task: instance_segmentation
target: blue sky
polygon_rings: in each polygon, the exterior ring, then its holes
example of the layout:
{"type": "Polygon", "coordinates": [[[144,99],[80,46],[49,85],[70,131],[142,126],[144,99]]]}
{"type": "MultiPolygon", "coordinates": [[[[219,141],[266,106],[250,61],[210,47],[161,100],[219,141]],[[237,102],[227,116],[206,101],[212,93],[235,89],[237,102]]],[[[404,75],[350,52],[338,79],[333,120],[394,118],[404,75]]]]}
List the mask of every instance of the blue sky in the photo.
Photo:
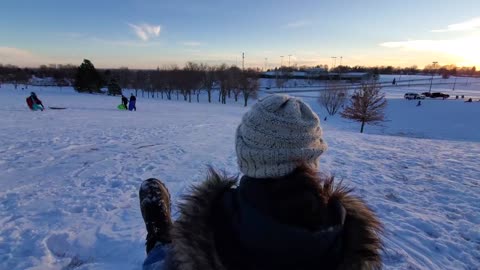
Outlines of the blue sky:
{"type": "Polygon", "coordinates": [[[237,1],[187,0],[163,1],[144,0],[106,1],[98,0],[68,1],[2,0],[0,11],[0,63],[24,66],[35,66],[52,63],[66,63],[79,64],[84,57],[92,60],[97,67],[111,67],[152,68],[173,64],[182,65],[187,61],[236,64],[241,62],[241,53],[246,52],[245,65],[264,67],[266,57],[268,67],[279,66],[283,55],[283,64],[287,64],[290,55],[290,64],[305,65],[325,64],[332,65],[332,56],[342,57],[342,63],[350,65],[368,65],[421,66],[436,61],[442,64],[480,65],[480,1],[452,1],[410,0],[400,1],[378,0],[348,1],[344,0],[272,1],[237,1]]]}

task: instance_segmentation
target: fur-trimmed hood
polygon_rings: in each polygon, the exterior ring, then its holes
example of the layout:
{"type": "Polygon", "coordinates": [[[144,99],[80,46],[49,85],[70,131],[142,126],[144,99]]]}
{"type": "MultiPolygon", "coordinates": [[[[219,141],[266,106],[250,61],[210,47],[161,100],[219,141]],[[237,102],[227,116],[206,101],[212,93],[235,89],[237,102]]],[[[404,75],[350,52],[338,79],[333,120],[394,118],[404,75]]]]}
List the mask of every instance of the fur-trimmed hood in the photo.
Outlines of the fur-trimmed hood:
{"type": "MultiPolygon", "coordinates": [[[[223,253],[219,246],[215,222],[218,205],[225,204],[223,198],[224,194],[236,191],[237,179],[222,176],[212,170],[207,180],[200,185],[193,188],[180,205],[180,216],[173,227],[171,234],[172,238],[170,262],[173,269],[184,270],[204,269],[231,270],[223,257],[223,253]]],[[[330,269],[381,269],[381,260],[380,256],[381,244],[380,236],[381,230],[381,225],[374,213],[360,199],[350,195],[350,190],[341,185],[334,185],[333,179],[325,180],[319,191],[324,198],[339,201],[346,213],[343,218],[341,227],[329,228],[328,232],[324,231],[315,233],[317,239],[308,239],[309,245],[315,245],[315,241],[319,241],[314,250],[322,254],[319,258],[331,256],[321,249],[327,250],[334,244],[335,248],[341,250],[336,252],[338,258],[335,263],[335,267],[330,269]],[[334,241],[340,242],[340,245],[334,243],[334,241]]],[[[257,213],[248,216],[248,219],[260,219],[257,213]]],[[[242,241],[248,243],[248,237],[242,236],[242,241]]],[[[260,269],[266,269],[256,264],[253,268],[260,269]]],[[[249,233],[255,230],[256,226],[251,226],[249,233]]],[[[282,242],[273,243],[277,248],[282,242]]],[[[250,260],[246,258],[240,258],[242,262],[250,260]]],[[[292,251],[291,256],[298,256],[292,251]]],[[[287,256],[280,256],[279,259],[285,258],[287,256]]],[[[258,239],[257,235],[251,239],[258,239]]],[[[324,266],[316,269],[325,269],[324,266]]],[[[281,239],[285,234],[280,234],[281,239]]],[[[260,231],[262,226],[258,226],[260,231]]],[[[228,243],[233,245],[237,243],[228,243]]]]}

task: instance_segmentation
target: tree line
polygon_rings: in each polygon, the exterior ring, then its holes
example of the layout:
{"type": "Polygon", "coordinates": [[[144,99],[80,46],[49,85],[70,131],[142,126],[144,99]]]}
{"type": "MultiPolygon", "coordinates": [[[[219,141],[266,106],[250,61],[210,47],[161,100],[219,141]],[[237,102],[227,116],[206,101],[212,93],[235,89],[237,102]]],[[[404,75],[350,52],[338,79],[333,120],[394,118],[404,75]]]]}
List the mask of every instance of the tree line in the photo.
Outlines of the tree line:
{"type": "MultiPolygon", "coordinates": [[[[415,65],[408,67],[378,66],[370,67],[357,65],[357,66],[340,65],[330,69],[328,65],[306,66],[283,66],[272,70],[283,72],[304,71],[314,68],[324,69],[325,71],[342,73],[349,72],[369,72],[373,74],[439,74],[445,77],[450,76],[480,76],[480,70],[477,70],[475,66],[471,67],[458,67],[455,65],[435,65],[431,64],[426,66],[422,69],[415,65]]],[[[33,75],[39,78],[53,78],[56,85],[62,86],[71,84],[75,79],[78,67],[70,64],[62,65],[60,64],[42,65],[37,68],[22,68],[12,65],[4,65],[0,64],[0,83],[4,82],[20,84],[26,84],[33,75]]],[[[119,84],[122,88],[129,88],[133,85],[139,83],[135,82],[136,78],[149,77],[143,73],[151,73],[156,70],[133,70],[126,67],[122,67],[117,69],[98,69],[104,85],[108,84],[112,76],[116,78],[119,84]]],[[[172,70],[183,70],[176,66],[163,67],[161,71],[172,70]]],[[[220,69],[230,68],[226,65],[214,66],[214,69],[221,67],[220,69]]],[[[206,65],[200,64],[204,70],[210,68],[206,65]]],[[[253,69],[258,73],[259,69],[253,69]]]]}
{"type": "Polygon", "coordinates": [[[415,65],[408,67],[379,66],[375,67],[355,66],[344,66],[344,65],[336,67],[331,70],[333,72],[345,73],[346,72],[369,72],[373,74],[406,74],[410,75],[425,74],[433,74],[442,75],[443,77],[456,76],[480,76],[480,71],[477,71],[475,66],[471,67],[458,67],[452,64],[448,65],[439,66],[439,65],[430,64],[421,69],[415,65]]]}
{"type": "Polygon", "coordinates": [[[175,98],[191,102],[194,96],[199,103],[201,93],[207,93],[208,101],[211,104],[214,92],[218,92],[218,101],[225,105],[227,99],[233,96],[236,103],[242,95],[244,103],[247,107],[249,98],[255,98],[259,89],[259,70],[253,69],[242,70],[236,66],[229,66],[225,64],[214,66],[189,62],[182,68],[175,66],[165,67],[161,69],[151,70],[130,70],[126,68],[104,70],[103,72],[98,72],[89,60],[84,60],[75,76],[74,87],[78,92],[100,92],[103,85],[108,84],[108,93],[112,95],[120,94],[118,89],[126,88],[134,90],[137,97],[140,93],[142,97],[155,97],[170,100],[175,98]]]}
{"type": "Polygon", "coordinates": [[[255,98],[259,89],[260,70],[251,68],[243,70],[236,66],[231,66],[224,64],[213,66],[189,62],[182,68],[174,65],[152,70],[136,70],[123,67],[116,69],[96,69],[92,62],[86,59],[80,66],[66,65],[57,65],[41,66],[37,69],[29,68],[20,68],[10,65],[0,65],[0,81],[26,85],[32,76],[43,78],[54,78],[55,85],[72,85],[76,91],[90,93],[101,93],[106,86],[108,95],[122,95],[122,89],[133,89],[136,96],[152,98],[156,97],[169,100],[176,99],[182,99],[189,102],[194,98],[199,102],[202,93],[206,93],[209,103],[216,97],[220,103],[225,104],[228,98],[234,98],[237,103],[241,98],[247,107],[249,98],[255,98]]]}
{"type": "Polygon", "coordinates": [[[475,66],[469,67],[458,67],[452,64],[439,66],[441,65],[428,64],[422,69],[415,65],[407,67],[381,66],[362,66],[358,65],[354,66],[342,65],[330,68],[326,65],[318,65],[313,67],[305,66],[284,66],[267,70],[270,71],[278,71],[286,73],[297,71],[307,71],[313,68],[318,68],[330,72],[340,73],[353,72],[366,72],[374,74],[407,74],[411,75],[422,74],[436,74],[444,76],[480,76],[480,70],[477,71],[475,66]]]}

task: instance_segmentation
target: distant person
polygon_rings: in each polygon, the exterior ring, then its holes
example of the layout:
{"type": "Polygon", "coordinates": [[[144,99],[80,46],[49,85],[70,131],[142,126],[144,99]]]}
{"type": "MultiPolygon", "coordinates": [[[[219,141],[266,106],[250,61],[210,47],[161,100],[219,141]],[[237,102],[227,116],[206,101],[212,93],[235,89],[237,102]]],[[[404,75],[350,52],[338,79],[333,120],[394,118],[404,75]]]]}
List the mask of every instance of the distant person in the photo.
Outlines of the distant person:
{"type": "Polygon", "coordinates": [[[130,97],[129,104],[128,110],[129,109],[131,112],[132,110],[136,111],[136,98],[133,94],[133,92],[130,97]]]}
{"type": "Polygon", "coordinates": [[[31,92],[30,96],[26,98],[26,101],[29,108],[34,111],[40,110],[42,111],[44,110],[44,106],[41,101],[37,96],[35,92],[31,92]]]}
{"type": "Polygon", "coordinates": [[[419,100],[416,106],[417,106],[417,107],[422,105],[421,101],[419,100]]]}
{"type": "Polygon", "coordinates": [[[218,174],[212,168],[206,180],[184,197],[179,208],[179,217],[175,223],[171,217],[171,199],[167,187],[159,180],[151,178],[142,183],[139,191],[140,207],[147,231],[146,244],[147,257],[144,262],[144,269],[250,270],[254,269],[271,270],[316,269],[381,269],[381,224],[375,215],[361,199],[351,194],[347,188],[334,183],[332,178],[323,178],[318,175],[319,157],[327,148],[323,138],[318,116],[300,99],[282,95],[271,95],[257,102],[244,116],[236,131],[235,144],[238,166],[243,175],[240,181],[218,174]]]}
{"type": "Polygon", "coordinates": [[[471,103],[469,102],[473,102],[473,99],[471,98],[470,98],[465,102],[471,103]]]}
{"type": "Polygon", "coordinates": [[[392,82],[392,85],[396,85],[396,78],[394,78],[392,82]]]}
{"type": "Polygon", "coordinates": [[[324,119],[324,121],[327,121],[327,115],[324,119]]]}
{"type": "Polygon", "coordinates": [[[122,104],[123,104],[125,109],[128,109],[128,100],[122,93],[122,104]]]}

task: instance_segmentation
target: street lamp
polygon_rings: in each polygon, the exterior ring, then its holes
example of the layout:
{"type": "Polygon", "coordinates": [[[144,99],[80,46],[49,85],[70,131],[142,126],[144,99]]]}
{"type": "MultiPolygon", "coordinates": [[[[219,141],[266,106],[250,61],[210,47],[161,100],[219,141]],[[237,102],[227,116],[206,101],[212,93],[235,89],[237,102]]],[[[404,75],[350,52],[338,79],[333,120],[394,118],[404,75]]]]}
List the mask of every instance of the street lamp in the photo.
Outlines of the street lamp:
{"type": "Polygon", "coordinates": [[[288,60],[289,60],[288,64],[290,67],[290,58],[292,55],[291,54],[287,56],[289,57],[288,60]]]}
{"type": "Polygon", "coordinates": [[[285,56],[280,56],[281,60],[281,64],[280,67],[284,66],[283,65],[283,57],[285,56]]]}
{"type": "Polygon", "coordinates": [[[332,70],[334,67],[335,69],[336,63],[336,58],[338,57],[330,57],[332,58],[334,62],[332,70]]]}
{"type": "MultiPolygon", "coordinates": [[[[433,82],[433,78],[435,73],[435,71],[432,71],[431,83],[430,86],[429,93],[431,93],[432,86],[433,82]]],[[[439,62],[435,61],[431,63],[433,63],[433,69],[435,70],[435,68],[438,63],[439,62]]]]}

